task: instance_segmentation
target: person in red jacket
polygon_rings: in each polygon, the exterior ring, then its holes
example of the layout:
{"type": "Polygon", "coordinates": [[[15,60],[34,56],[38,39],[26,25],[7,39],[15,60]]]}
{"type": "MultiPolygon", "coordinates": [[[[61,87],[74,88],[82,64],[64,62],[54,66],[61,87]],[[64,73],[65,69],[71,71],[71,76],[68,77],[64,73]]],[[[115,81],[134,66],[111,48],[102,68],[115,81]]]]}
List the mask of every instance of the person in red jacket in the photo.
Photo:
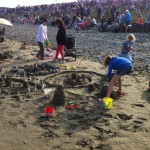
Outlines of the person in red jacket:
{"type": "Polygon", "coordinates": [[[139,13],[137,18],[136,21],[136,25],[135,23],[137,30],[137,32],[140,32],[143,26],[143,17],[141,13],[139,13]]]}
{"type": "Polygon", "coordinates": [[[55,61],[57,61],[59,53],[61,54],[62,59],[62,63],[65,63],[64,54],[63,49],[64,51],[64,46],[66,43],[66,31],[64,25],[64,23],[61,18],[57,18],[56,21],[56,25],[57,25],[59,29],[57,33],[56,40],[58,45],[56,50],[55,61]]]}

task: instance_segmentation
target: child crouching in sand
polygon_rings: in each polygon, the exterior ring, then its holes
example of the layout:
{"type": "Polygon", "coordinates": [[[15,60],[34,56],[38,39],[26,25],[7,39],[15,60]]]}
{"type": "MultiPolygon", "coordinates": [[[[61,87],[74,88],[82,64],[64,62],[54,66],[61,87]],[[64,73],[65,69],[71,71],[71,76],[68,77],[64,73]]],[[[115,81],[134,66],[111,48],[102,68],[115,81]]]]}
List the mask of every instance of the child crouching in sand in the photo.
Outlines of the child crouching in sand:
{"type": "Polygon", "coordinates": [[[106,97],[110,97],[111,93],[112,93],[113,87],[116,82],[118,82],[118,89],[117,93],[120,97],[121,96],[123,95],[122,90],[122,82],[121,77],[127,74],[131,71],[132,67],[132,65],[131,61],[130,61],[127,59],[122,57],[114,56],[116,57],[109,56],[105,58],[104,62],[104,66],[107,67],[108,65],[108,68],[107,75],[105,76],[110,77],[113,69],[114,70],[116,71],[116,72],[110,81],[109,84],[106,97]]]}

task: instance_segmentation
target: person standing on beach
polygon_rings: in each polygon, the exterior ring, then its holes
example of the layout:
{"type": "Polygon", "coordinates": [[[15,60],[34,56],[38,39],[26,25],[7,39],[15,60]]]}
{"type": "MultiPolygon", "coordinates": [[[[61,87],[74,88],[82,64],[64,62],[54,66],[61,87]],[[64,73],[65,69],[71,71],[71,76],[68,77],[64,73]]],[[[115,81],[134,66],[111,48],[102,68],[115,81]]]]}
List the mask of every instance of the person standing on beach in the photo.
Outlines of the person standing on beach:
{"type": "Polygon", "coordinates": [[[43,22],[39,27],[37,37],[37,42],[39,46],[40,49],[37,55],[35,56],[42,60],[44,59],[44,44],[47,40],[48,41],[47,33],[47,29],[48,19],[44,19],[43,22]]]}
{"type": "Polygon", "coordinates": [[[55,61],[57,61],[59,53],[61,54],[62,59],[62,63],[65,63],[64,56],[64,51],[63,53],[64,48],[65,43],[66,45],[66,31],[64,25],[64,23],[61,18],[57,18],[56,20],[56,24],[58,27],[59,28],[57,33],[56,40],[58,45],[56,50],[55,61]]]}
{"type": "Polygon", "coordinates": [[[127,59],[132,62],[132,58],[130,54],[128,53],[133,49],[132,44],[133,46],[133,41],[134,43],[136,39],[134,35],[135,34],[129,34],[127,37],[127,39],[122,45],[121,53],[117,56],[122,57],[123,57],[127,59]]]}
{"type": "Polygon", "coordinates": [[[122,82],[121,77],[127,74],[129,74],[132,68],[132,64],[131,61],[130,61],[127,59],[122,57],[114,56],[116,57],[109,56],[107,57],[106,57],[104,61],[104,65],[105,67],[108,66],[108,68],[107,75],[106,75],[109,79],[111,76],[112,70],[115,70],[116,72],[110,81],[109,84],[107,92],[106,97],[110,97],[113,89],[114,84],[117,82],[118,82],[118,90],[117,92],[118,96],[123,96],[122,87],[122,82]]]}
{"type": "Polygon", "coordinates": [[[128,9],[127,11],[126,9],[125,14],[125,21],[126,25],[125,32],[129,31],[128,30],[128,25],[132,24],[131,23],[131,15],[128,9]]]}

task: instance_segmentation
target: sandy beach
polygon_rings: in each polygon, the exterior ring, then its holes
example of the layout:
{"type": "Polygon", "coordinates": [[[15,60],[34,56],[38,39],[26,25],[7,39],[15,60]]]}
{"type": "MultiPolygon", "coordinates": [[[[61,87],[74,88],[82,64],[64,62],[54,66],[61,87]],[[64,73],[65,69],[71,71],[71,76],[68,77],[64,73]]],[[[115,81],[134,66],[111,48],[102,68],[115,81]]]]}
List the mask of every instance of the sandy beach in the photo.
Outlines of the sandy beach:
{"type": "MultiPolygon", "coordinates": [[[[107,54],[111,54],[115,55],[119,53],[121,44],[124,41],[127,34],[100,33],[95,30],[76,32],[72,30],[67,30],[67,33],[75,36],[77,40],[77,59],[75,62],[73,58],[66,58],[66,65],[75,67],[69,68],[59,65],[59,63],[53,63],[52,59],[40,60],[30,54],[39,49],[36,43],[36,37],[38,26],[30,25],[19,25],[17,24],[12,27],[6,27],[6,41],[0,44],[0,54],[7,54],[7,59],[0,60],[1,73],[1,78],[9,77],[10,83],[5,80],[1,82],[0,107],[0,150],[88,150],[150,150],[150,91],[148,91],[148,84],[150,80],[150,68],[149,64],[150,52],[150,39],[149,34],[143,34],[135,33],[137,40],[131,55],[133,56],[134,70],[131,74],[123,77],[123,92],[126,94],[122,97],[117,97],[117,86],[116,84],[112,94],[113,102],[113,107],[109,110],[104,110],[101,105],[98,99],[106,94],[108,83],[105,77],[106,69],[101,64],[104,58],[107,54]],[[81,106],[70,109],[66,109],[67,104],[58,107],[54,106],[54,113],[48,120],[45,116],[45,107],[50,106],[56,90],[59,85],[62,85],[66,103],[70,101],[78,102],[81,106]],[[57,72],[40,71],[38,73],[33,70],[29,70],[29,74],[25,77],[12,71],[12,67],[31,68],[38,63],[39,64],[47,63],[54,66],[58,69],[57,72]],[[45,87],[53,90],[47,99],[43,91],[41,81],[45,83],[45,87]],[[70,80],[75,75],[79,82],[70,80]],[[25,48],[21,47],[24,42],[28,43],[25,48]],[[18,60],[18,53],[20,57],[18,60]],[[30,85],[30,90],[28,89],[30,85]]],[[[48,34],[50,41],[53,45],[55,51],[56,43],[55,37],[57,32],[57,28],[48,27],[48,34]]]]}

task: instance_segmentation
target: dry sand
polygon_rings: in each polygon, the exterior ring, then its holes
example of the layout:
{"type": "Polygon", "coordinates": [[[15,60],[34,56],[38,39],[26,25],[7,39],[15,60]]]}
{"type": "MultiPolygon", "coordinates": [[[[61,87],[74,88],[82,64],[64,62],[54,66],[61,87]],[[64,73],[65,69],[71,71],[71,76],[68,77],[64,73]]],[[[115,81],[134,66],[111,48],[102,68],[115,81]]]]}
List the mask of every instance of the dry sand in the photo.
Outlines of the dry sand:
{"type": "MultiPolygon", "coordinates": [[[[46,99],[42,90],[40,89],[35,93],[32,89],[31,93],[25,92],[21,92],[17,94],[12,94],[2,93],[0,96],[0,150],[52,150],[108,150],[149,150],[150,148],[150,91],[147,91],[148,88],[149,74],[145,72],[138,74],[133,74],[123,77],[123,90],[126,94],[122,97],[115,97],[113,103],[113,108],[110,110],[104,110],[100,107],[100,103],[98,101],[98,97],[100,97],[100,90],[104,90],[102,85],[108,85],[106,81],[101,80],[106,71],[99,63],[89,61],[81,58],[76,61],[72,61],[72,59],[67,60],[65,64],[74,65],[78,68],[74,71],[80,71],[88,75],[92,75],[97,85],[92,93],[87,91],[87,85],[75,88],[65,88],[65,93],[67,101],[75,101],[80,102],[82,108],[74,108],[68,111],[64,106],[56,107],[53,116],[47,120],[44,113],[44,108],[49,105],[50,102],[53,97],[54,92],[52,92],[50,98],[46,99]],[[82,95],[80,97],[67,93],[66,90],[74,90],[82,95]]],[[[0,45],[0,52],[11,51],[13,58],[7,60],[7,62],[0,64],[3,68],[1,74],[5,74],[5,71],[9,71],[12,66],[17,65],[22,65],[33,64],[37,62],[42,62],[31,56],[30,52],[38,49],[38,47],[28,46],[27,50],[20,49],[21,43],[8,40],[0,45]],[[18,52],[23,56],[20,60],[15,60],[18,52]]],[[[67,70],[63,67],[61,67],[60,72],[56,74],[52,74],[42,77],[43,79],[48,77],[50,82],[53,78],[53,82],[58,79],[70,74],[71,70],[67,70]],[[69,71],[62,76],[60,73],[65,71],[69,71]]],[[[114,92],[118,89],[115,85],[114,92]]],[[[56,85],[51,88],[55,90],[56,85]]],[[[60,84],[55,82],[55,85],[60,84]]],[[[43,62],[49,61],[48,59],[43,62]]]]}

